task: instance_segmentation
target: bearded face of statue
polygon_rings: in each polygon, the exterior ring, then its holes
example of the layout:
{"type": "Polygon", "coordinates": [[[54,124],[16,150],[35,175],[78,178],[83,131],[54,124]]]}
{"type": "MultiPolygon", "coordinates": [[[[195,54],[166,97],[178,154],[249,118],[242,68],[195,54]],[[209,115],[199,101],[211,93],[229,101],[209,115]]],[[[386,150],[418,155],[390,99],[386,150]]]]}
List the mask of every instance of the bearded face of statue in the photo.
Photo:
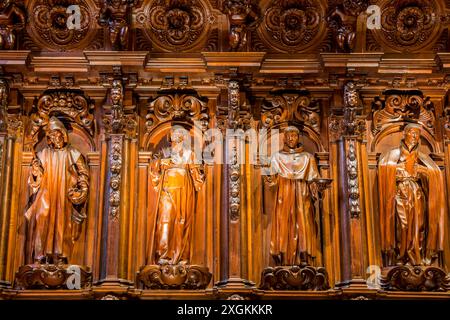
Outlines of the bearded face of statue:
{"type": "Polygon", "coordinates": [[[64,146],[65,145],[64,136],[62,132],[58,130],[51,130],[47,135],[47,142],[49,146],[55,149],[62,149],[64,146]]]}
{"type": "Polygon", "coordinates": [[[407,130],[405,134],[405,142],[408,147],[412,147],[416,146],[419,142],[420,137],[421,133],[420,134],[420,129],[416,128],[412,128],[408,130],[407,130]]]}

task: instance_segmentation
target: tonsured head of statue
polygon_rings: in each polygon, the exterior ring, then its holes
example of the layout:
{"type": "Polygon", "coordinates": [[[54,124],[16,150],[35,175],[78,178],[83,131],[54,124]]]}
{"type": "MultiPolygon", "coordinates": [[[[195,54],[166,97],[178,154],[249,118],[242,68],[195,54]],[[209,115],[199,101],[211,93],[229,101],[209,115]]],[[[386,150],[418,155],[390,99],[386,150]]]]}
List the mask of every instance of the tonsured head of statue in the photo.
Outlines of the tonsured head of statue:
{"type": "Polygon", "coordinates": [[[67,130],[62,122],[57,119],[56,117],[52,117],[49,122],[47,130],[46,129],[47,144],[51,147],[55,149],[60,149],[64,147],[68,142],[68,135],[67,130]]]}
{"type": "Polygon", "coordinates": [[[289,148],[293,149],[298,147],[300,136],[300,132],[297,127],[292,126],[290,126],[283,130],[284,134],[284,142],[289,148]]]}

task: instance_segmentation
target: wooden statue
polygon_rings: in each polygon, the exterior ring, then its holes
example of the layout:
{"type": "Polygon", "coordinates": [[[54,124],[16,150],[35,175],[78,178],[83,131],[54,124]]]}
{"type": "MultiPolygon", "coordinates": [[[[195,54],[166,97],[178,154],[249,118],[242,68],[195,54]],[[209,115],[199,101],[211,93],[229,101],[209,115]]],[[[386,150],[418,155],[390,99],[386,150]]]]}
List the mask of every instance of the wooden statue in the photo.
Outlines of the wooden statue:
{"type": "Polygon", "coordinates": [[[32,162],[30,175],[28,181],[31,190],[30,205],[25,215],[28,222],[27,253],[27,263],[52,263],[67,262],[70,258],[73,245],[80,235],[82,224],[86,218],[85,207],[89,190],[89,170],[81,153],[75,148],[70,145],[68,133],[65,127],[56,117],[51,117],[46,133],[48,146],[36,154],[32,162]]]}
{"type": "Polygon", "coordinates": [[[318,197],[316,185],[313,180],[320,178],[316,162],[313,155],[305,151],[303,147],[299,142],[300,132],[296,127],[290,126],[284,130],[284,148],[273,155],[271,162],[271,175],[266,177],[266,181],[273,185],[277,184],[276,202],[272,218],[272,228],[270,248],[270,252],[276,264],[280,266],[293,265],[312,265],[320,244],[318,242],[318,226],[314,203],[318,197]]]}
{"type": "Polygon", "coordinates": [[[435,163],[429,156],[419,151],[421,128],[419,124],[408,124],[404,130],[404,138],[401,142],[400,146],[380,156],[378,172],[381,234],[381,244],[385,266],[401,265],[422,266],[429,266],[439,261],[440,255],[443,250],[444,227],[444,212],[443,181],[439,167],[435,163]]]}
{"type": "Polygon", "coordinates": [[[156,216],[156,224],[154,236],[155,260],[159,265],[171,264],[172,265],[181,264],[185,265],[190,263],[191,244],[193,224],[196,205],[196,192],[200,190],[204,181],[202,165],[197,163],[195,159],[194,154],[190,149],[186,148],[185,139],[189,135],[184,129],[175,127],[171,131],[170,136],[171,146],[170,155],[162,159],[155,160],[151,167],[152,183],[158,193],[158,202],[156,216]]]}
{"type": "Polygon", "coordinates": [[[19,7],[12,1],[8,0],[0,2],[0,49],[12,50],[15,46],[16,38],[15,34],[15,30],[20,30],[24,28],[26,20],[26,16],[23,10],[19,7]]]}

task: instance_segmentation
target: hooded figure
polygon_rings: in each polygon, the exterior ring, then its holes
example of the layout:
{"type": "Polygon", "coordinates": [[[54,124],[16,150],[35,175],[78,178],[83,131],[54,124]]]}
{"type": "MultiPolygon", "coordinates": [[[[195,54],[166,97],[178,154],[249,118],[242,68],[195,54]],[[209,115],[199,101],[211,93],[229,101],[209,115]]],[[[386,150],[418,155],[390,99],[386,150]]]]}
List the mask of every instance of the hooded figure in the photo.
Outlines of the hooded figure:
{"type": "Polygon", "coordinates": [[[404,138],[401,142],[400,147],[391,150],[380,157],[378,168],[378,174],[380,209],[381,243],[385,267],[398,264],[421,265],[430,265],[439,260],[439,254],[443,249],[444,204],[443,193],[443,180],[440,169],[429,156],[419,151],[421,128],[418,124],[408,124],[404,130],[404,138]]]}
{"type": "Polygon", "coordinates": [[[28,222],[26,250],[26,263],[39,263],[46,262],[50,263],[67,262],[71,254],[75,241],[79,238],[81,231],[81,226],[86,217],[85,210],[85,204],[88,197],[89,183],[89,171],[82,154],[68,143],[68,133],[65,127],[56,117],[51,117],[46,132],[48,146],[34,156],[31,166],[31,170],[28,181],[31,191],[30,204],[25,216],[28,222]]]}

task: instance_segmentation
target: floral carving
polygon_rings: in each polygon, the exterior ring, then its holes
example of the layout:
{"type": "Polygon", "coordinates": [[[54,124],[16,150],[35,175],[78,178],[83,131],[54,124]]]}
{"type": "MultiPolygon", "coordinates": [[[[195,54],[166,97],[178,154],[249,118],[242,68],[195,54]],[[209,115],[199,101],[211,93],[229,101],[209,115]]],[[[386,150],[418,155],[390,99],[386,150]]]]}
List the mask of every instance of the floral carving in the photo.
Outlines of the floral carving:
{"type": "Polygon", "coordinates": [[[269,46],[273,46],[281,52],[295,52],[303,50],[312,45],[320,43],[319,38],[327,34],[324,32],[325,26],[323,20],[325,16],[325,10],[322,1],[318,1],[302,0],[298,1],[290,0],[274,0],[265,11],[264,19],[258,28],[258,32],[261,37],[269,46]]]}
{"type": "Polygon", "coordinates": [[[187,1],[185,0],[157,0],[145,8],[142,12],[137,15],[137,21],[144,25],[144,30],[152,42],[160,49],[166,51],[183,51],[191,49],[197,45],[201,39],[207,39],[206,35],[210,29],[210,22],[208,19],[209,7],[205,2],[198,0],[187,1]]]}
{"type": "Polygon", "coordinates": [[[96,10],[92,0],[32,0],[28,8],[31,13],[29,20],[28,31],[38,45],[46,49],[53,50],[71,50],[88,43],[96,36],[96,30],[91,22],[95,20],[93,14],[96,10]],[[68,21],[74,12],[67,9],[72,5],[78,5],[80,14],[80,28],[69,28],[70,23],[68,21]]]}
{"type": "Polygon", "coordinates": [[[394,51],[415,51],[426,47],[430,45],[438,39],[442,29],[439,17],[443,15],[444,11],[442,1],[431,1],[417,0],[408,2],[399,0],[394,1],[386,0],[380,4],[381,12],[381,30],[374,30],[372,31],[376,39],[384,46],[394,51]]]}

